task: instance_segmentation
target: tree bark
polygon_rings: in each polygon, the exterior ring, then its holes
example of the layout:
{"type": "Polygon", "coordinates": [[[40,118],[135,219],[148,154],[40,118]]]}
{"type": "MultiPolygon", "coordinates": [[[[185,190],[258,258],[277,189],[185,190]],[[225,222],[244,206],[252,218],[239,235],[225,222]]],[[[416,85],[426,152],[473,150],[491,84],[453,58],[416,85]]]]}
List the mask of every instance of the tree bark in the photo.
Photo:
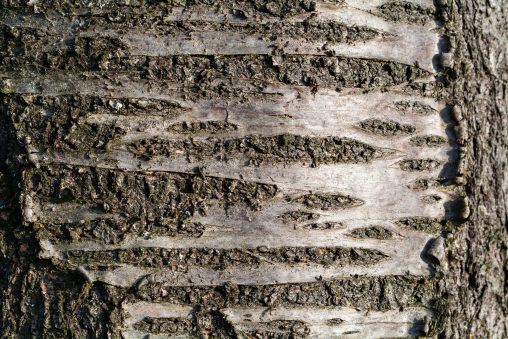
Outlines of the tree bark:
{"type": "Polygon", "coordinates": [[[453,79],[451,97],[456,103],[463,116],[461,123],[467,132],[466,148],[467,152],[466,191],[470,200],[471,214],[469,220],[455,231],[449,255],[451,265],[444,289],[449,297],[448,323],[445,333],[445,337],[503,338],[508,336],[507,291],[507,195],[508,191],[507,172],[508,137],[507,63],[508,25],[506,20],[508,7],[507,1],[454,1],[450,13],[449,35],[452,43],[455,63],[450,74],[453,79]]]}
{"type": "Polygon", "coordinates": [[[8,338],[146,338],[293,338],[478,337],[501,338],[508,336],[506,306],[507,193],[506,2],[410,0],[405,2],[381,0],[311,1],[204,0],[156,1],[5,1],[0,2],[1,44],[0,212],[1,306],[0,334],[8,338]]]}

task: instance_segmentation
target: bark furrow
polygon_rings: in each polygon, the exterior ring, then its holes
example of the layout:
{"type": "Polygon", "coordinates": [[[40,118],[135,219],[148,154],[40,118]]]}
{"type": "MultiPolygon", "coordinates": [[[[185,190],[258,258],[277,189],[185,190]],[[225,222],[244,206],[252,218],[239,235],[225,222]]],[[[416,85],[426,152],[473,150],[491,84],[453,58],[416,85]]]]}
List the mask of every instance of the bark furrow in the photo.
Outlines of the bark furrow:
{"type": "Polygon", "coordinates": [[[434,306],[436,272],[446,265],[442,230],[463,217],[467,207],[457,177],[461,138],[454,133],[456,120],[439,91],[442,86],[439,59],[440,36],[433,1],[236,1],[102,1],[0,2],[1,52],[0,73],[2,104],[18,145],[20,222],[32,232],[38,260],[52,272],[20,286],[39,284],[32,297],[46,300],[32,326],[22,319],[24,335],[50,337],[57,333],[74,337],[175,338],[343,338],[374,338],[431,335],[437,332],[441,313],[434,306]],[[78,310],[80,320],[66,329],[62,305],[78,310]],[[68,274],[81,290],[57,293],[68,274]],[[86,300],[76,307],[71,300],[86,300]]]}

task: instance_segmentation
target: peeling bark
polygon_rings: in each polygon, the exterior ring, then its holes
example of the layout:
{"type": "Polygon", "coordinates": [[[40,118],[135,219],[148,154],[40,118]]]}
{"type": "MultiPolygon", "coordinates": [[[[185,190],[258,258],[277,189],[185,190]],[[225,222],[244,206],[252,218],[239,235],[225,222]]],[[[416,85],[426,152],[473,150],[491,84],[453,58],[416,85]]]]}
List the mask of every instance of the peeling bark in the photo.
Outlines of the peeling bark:
{"type": "Polygon", "coordinates": [[[492,33],[502,36],[501,24],[479,30],[472,27],[471,11],[479,8],[477,3],[464,5],[423,0],[271,1],[241,0],[113,1],[0,1],[0,26],[1,161],[0,189],[6,198],[0,199],[0,251],[3,269],[0,331],[5,337],[222,338],[369,338],[431,336],[458,337],[479,335],[500,338],[506,334],[504,277],[506,232],[496,226],[506,224],[504,160],[494,163],[479,145],[495,150],[506,148],[505,127],[485,129],[504,118],[506,56],[497,44],[487,56],[470,48],[492,33]],[[487,237],[478,237],[476,229],[485,220],[487,237]],[[495,102],[492,121],[485,114],[488,102],[495,102]],[[481,271],[497,272],[498,279],[489,280],[481,271]],[[486,164],[494,165],[486,178],[486,164]]]}

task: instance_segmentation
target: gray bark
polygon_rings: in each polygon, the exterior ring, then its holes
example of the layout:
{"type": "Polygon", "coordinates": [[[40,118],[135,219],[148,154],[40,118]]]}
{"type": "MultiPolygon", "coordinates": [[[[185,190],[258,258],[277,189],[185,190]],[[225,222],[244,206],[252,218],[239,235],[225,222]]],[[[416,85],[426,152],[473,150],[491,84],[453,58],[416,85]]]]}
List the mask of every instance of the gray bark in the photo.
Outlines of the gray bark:
{"type": "Polygon", "coordinates": [[[0,199],[1,337],[152,338],[231,338],[258,337],[371,338],[421,336],[506,338],[506,308],[507,188],[506,3],[500,2],[365,1],[180,1],[139,3],[135,0],[87,2],[4,1],[0,3],[1,156],[0,199]]]}
{"type": "Polygon", "coordinates": [[[448,324],[446,328],[446,337],[504,338],[508,336],[507,291],[507,245],[508,185],[507,176],[508,132],[507,59],[508,31],[507,17],[508,5],[505,1],[454,1],[451,13],[449,29],[455,59],[452,96],[462,111],[464,128],[467,132],[467,193],[470,199],[471,213],[469,220],[455,231],[449,256],[451,264],[444,288],[449,297],[448,324]]]}

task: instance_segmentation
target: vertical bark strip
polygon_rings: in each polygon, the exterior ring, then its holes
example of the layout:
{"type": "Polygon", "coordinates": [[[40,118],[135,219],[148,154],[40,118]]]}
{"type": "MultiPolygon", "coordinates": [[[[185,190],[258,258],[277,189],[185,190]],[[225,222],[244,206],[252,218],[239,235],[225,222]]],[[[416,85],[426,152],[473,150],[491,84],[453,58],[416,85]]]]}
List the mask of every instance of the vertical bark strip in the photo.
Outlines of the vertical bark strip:
{"type": "MultiPolygon", "coordinates": [[[[485,102],[493,101],[502,121],[506,96],[501,64],[505,54],[461,54],[479,38],[467,18],[474,6],[454,7],[423,0],[400,1],[378,0],[313,1],[201,0],[154,1],[122,0],[74,1],[7,1],[0,1],[0,86],[2,118],[0,184],[6,198],[0,201],[2,286],[0,331],[4,337],[223,338],[373,338],[422,336],[488,333],[501,338],[505,327],[485,310],[492,305],[502,314],[502,277],[490,286],[472,265],[474,273],[459,273],[467,261],[455,261],[448,253],[464,255],[464,247],[485,212],[493,223],[506,220],[506,209],[497,202],[482,200],[472,175],[467,186],[476,208],[466,226],[459,226],[470,208],[461,185],[472,174],[466,170],[466,160],[485,162],[486,153],[464,135],[466,130],[478,132],[479,145],[486,143],[485,102]],[[469,67],[468,77],[482,66],[491,73],[471,81],[449,83],[450,79],[469,67]],[[450,64],[445,35],[456,38],[456,66],[450,64]],[[465,274],[474,288],[450,293],[465,274]],[[472,328],[453,323],[452,317],[474,319],[472,328]],[[479,96],[465,98],[461,84],[479,96]],[[451,302],[467,307],[460,316],[451,302]],[[474,304],[467,304],[463,296],[474,296],[474,304]],[[486,89],[486,79],[499,81],[486,89]]],[[[472,254],[493,258],[495,248],[477,253],[485,240],[502,248],[504,233],[489,225],[487,238],[474,242],[472,254]]],[[[503,186],[502,167],[494,167],[487,187],[503,186]]],[[[506,257],[496,257],[491,269],[501,274],[506,257]]],[[[507,145],[500,142],[488,144],[495,151],[507,145]]]]}
{"type": "Polygon", "coordinates": [[[470,198],[471,212],[468,222],[453,232],[449,250],[450,268],[443,290],[448,299],[449,310],[447,315],[448,323],[443,337],[504,338],[508,336],[507,248],[508,242],[508,96],[507,92],[508,70],[507,46],[508,42],[508,26],[507,22],[508,6],[507,1],[453,1],[449,13],[450,23],[448,27],[454,62],[446,72],[453,81],[452,96],[456,102],[456,109],[463,132],[462,141],[468,151],[465,160],[468,164],[463,176],[467,184],[467,193],[470,198]]]}

